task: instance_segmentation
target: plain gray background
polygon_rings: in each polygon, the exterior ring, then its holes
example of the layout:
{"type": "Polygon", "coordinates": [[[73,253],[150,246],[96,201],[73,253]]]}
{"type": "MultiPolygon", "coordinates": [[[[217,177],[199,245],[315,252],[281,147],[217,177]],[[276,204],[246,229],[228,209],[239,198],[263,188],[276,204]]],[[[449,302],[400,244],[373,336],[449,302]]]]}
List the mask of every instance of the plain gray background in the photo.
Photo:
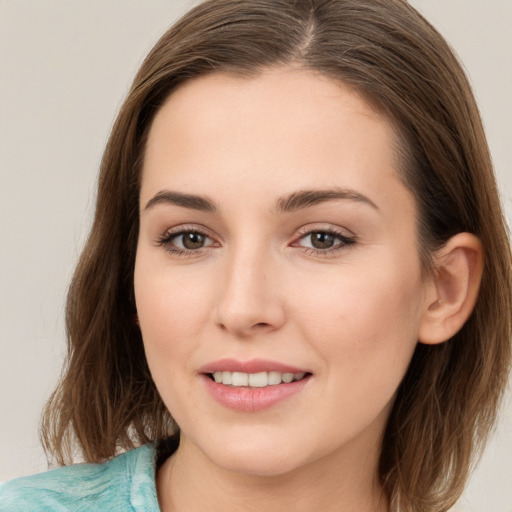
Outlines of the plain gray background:
{"type": "MultiPolygon", "coordinates": [[[[57,381],[64,350],[63,310],[67,285],[91,221],[96,175],[103,148],[115,115],[144,56],[168,26],[194,2],[186,0],[0,0],[0,241],[0,481],[47,469],[37,435],[39,417],[43,404],[57,381]]],[[[512,0],[413,0],[413,4],[433,23],[455,48],[468,72],[481,108],[508,217],[512,219],[512,101],[510,91],[512,80],[512,0]]],[[[469,512],[511,512],[512,454],[512,400],[509,392],[497,430],[461,501],[460,509],[469,512]]]]}

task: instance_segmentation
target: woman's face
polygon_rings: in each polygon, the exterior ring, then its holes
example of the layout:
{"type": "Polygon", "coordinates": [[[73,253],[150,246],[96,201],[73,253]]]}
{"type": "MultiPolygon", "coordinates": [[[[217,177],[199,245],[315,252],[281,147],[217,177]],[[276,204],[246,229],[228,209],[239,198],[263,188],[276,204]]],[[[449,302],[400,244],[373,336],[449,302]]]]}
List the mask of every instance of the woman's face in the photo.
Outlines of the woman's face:
{"type": "Polygon", "coordinates": [[[181,429],[183,444],[224,469],[263,475],[280,474],[323,460],[377,461],[382,432],[396,391],[415,349],[425,304],[425,292],[416,242],[416,211],[413,197],[399,179],[393,128],[385,117],[347,87],[302,69],[270,69],[252,79],[215,74],[190,81],[174,92],[155,117],[149,136],[143,170],[140,201],[140,228],[135,269],[135,291],[138,314],[150,370],[162,398],[181,429]]]}

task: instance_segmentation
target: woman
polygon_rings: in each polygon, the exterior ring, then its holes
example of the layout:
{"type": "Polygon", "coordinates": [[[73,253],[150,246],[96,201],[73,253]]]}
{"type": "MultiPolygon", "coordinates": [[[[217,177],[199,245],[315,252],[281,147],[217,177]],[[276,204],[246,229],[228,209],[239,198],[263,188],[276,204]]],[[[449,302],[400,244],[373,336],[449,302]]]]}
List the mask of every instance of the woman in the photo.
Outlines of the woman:
{"type": "Polygon", "coordinates": [[[67,373],[47,406],[43,434],[46,447],[59,463],[67,463],[75,445],[93,466],[73,466],[5,485],[0,503],[7,510],[32,506],[122,510],[276,509],[290,504],[297,510],[448,510],[462,490],[474,452],[481,447],[493,422],[510,362],[510,252],[486,144],[474,99],[460,66],[438,33],[403,1],[219,1],[200,4],[163,36],[142,65],[115,125],[102,162],[95,222],[69,292],[67,316],[70,349],[67,373]],[[113,459],[118,451],[145,445],[113,459]]]}

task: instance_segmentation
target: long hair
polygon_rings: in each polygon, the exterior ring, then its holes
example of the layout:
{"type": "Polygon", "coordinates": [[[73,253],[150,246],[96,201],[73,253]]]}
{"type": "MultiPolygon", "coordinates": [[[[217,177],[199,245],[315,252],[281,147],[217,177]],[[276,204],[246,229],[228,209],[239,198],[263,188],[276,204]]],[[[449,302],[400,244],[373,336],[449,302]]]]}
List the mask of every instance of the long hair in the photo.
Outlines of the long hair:
{"type": "Polygon", "coordinates": [[[471,232],[479,237],[484,248],[485,266],[477,305],[467,323],[450,341],[434,346],[418,344],[406,375],[400,386],[383,438],[379,475],[394,510],[445,511],[457,500],[467,479],[472,462],[482,448],[494,421],[510,367],[512,320],[512,256],[489,153],[478,110],[466,76],[451,49],[435,29],[403,0],[209,0],[192,9],[159,40],[143,63],[115,122],[101,165],[94,222],[70,287],[66,312],[68,351],[62,379],[45,408],[41,437],[47,452],[61,464],[71,461],[77,449],[88,462],[108,459],[118,452],[152,440],[178,435],[178,429],[159,396],[146,363],[141,335],[134,321],[133,271],[139,224],[138,207],[141,166],[149,128],[156,112],[176,87],[195,77],[221,71],[249,77],[271,66],[297,65],[349,85],[386,113],[400,140],[400,175],[415,197],[418,213],[418,244],[426,277],[432,272],[431,254],[457,232],[471,232]]]}

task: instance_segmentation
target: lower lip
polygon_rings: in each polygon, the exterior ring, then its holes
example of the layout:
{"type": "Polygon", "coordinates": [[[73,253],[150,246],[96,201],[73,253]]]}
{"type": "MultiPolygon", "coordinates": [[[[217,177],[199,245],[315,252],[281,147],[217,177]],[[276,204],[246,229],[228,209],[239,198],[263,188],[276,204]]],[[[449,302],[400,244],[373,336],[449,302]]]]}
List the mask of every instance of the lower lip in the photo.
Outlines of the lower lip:
{"type": "Polygon", "coordinates": [[[216,382],[207,375],[203,375],[206,386],[209,392],[216,401],[226,407],[237,411],[248,412],[257,412],[271,407],[278,403],[283,401],[301,391],[311,376],[309,375],[298,381],[269,386],[262,388],[239,387],[227,386],[216,382]]]}

